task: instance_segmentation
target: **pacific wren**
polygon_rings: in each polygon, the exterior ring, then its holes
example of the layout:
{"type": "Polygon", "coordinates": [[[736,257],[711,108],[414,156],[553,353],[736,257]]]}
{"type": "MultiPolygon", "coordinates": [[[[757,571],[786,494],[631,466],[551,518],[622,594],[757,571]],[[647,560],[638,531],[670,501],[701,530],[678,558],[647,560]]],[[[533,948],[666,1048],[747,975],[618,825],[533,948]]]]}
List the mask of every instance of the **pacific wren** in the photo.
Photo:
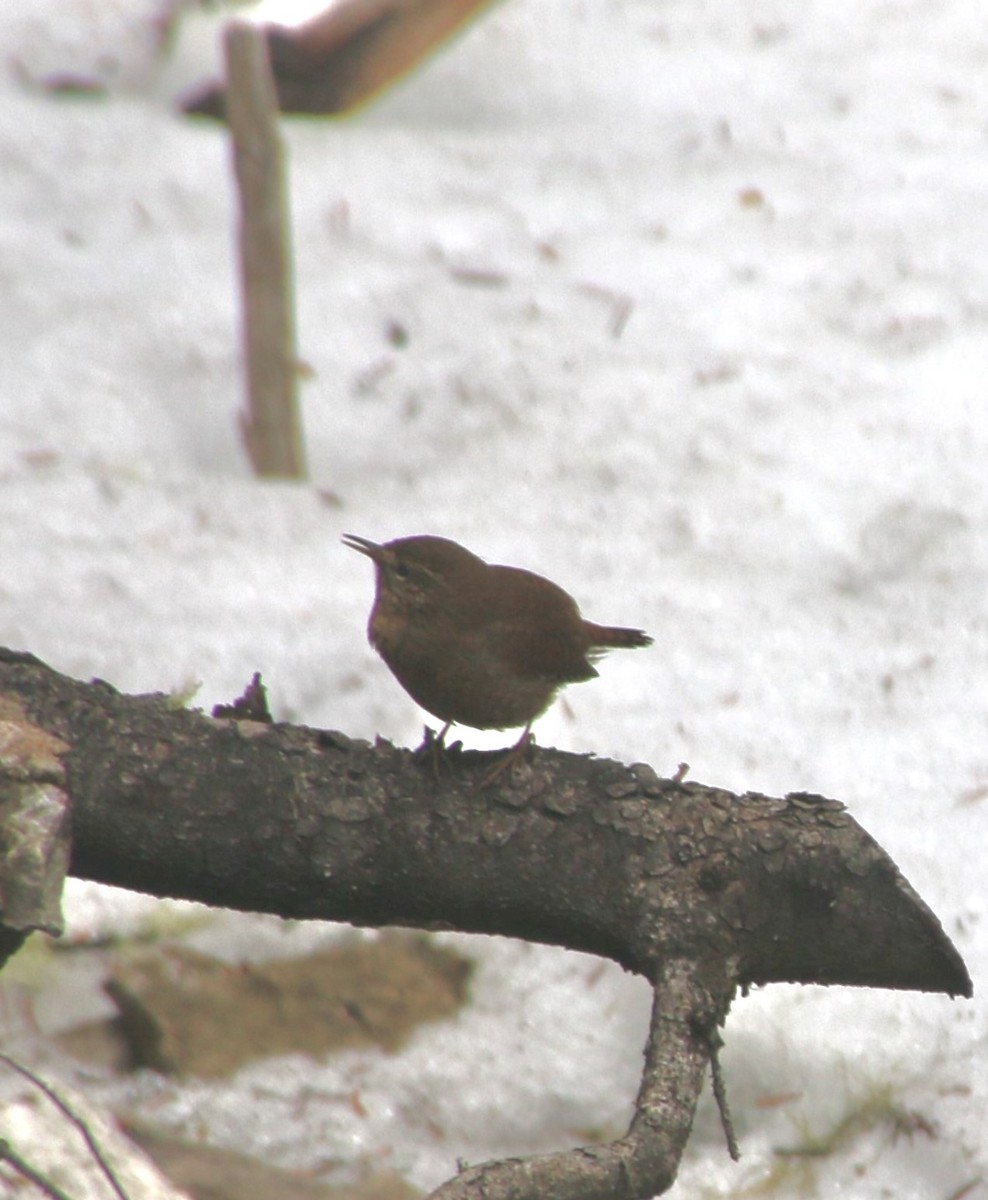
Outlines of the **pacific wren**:
{"type": "Polygon", "coordinates": [[[368,625],[368,638],[408,694],[423,708],[445,723],[439,743],[453,722],[484,730],[525,726],[516,748],[519,752],[528,742],[531,725],[550,705],[561,686],[598,676],[592,662],[610,648],[633,648],[651,645],[652,638],[639,629],[601,626],[583,619],[574,598],[551,581],[527,570],[488,563],[452,540],[430,535],[409,536],[381,544],[353,535],[344,535],[343,542],[373,560],[376,571],[376,594],[368,625]]]}

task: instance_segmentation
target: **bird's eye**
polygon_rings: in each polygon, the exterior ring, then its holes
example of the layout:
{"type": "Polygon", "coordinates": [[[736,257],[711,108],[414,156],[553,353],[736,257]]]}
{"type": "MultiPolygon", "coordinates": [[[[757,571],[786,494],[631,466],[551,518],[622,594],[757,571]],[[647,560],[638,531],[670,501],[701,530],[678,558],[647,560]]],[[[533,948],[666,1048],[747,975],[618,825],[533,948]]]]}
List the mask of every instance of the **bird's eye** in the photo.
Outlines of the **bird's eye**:
{"type": "Polygon", "coordinates": [[[409,577],[411,573],[411,570],[407,563],[398,560],[394,568],[394,573],[398,578],[405,579],[409,577]]]}

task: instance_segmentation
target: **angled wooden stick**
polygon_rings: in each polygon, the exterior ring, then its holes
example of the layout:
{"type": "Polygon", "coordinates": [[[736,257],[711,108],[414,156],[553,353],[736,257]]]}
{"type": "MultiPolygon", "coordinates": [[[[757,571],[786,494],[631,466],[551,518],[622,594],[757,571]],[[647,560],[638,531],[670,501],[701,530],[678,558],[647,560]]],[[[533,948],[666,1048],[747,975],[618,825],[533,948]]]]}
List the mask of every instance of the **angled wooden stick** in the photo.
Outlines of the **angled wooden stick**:
{"type": "MultiPolygon", "coordinates": [[[[335,114],[352,111],[401,78],[493,4],[494,0],[337,0],[296,28],[272,24],[264,27],[280,109],[287,113],[335,114]]],[[[229,104],[222,83],[210,81],[194,89],[179,101],[186,113],[225,119],[229,104]]]]}

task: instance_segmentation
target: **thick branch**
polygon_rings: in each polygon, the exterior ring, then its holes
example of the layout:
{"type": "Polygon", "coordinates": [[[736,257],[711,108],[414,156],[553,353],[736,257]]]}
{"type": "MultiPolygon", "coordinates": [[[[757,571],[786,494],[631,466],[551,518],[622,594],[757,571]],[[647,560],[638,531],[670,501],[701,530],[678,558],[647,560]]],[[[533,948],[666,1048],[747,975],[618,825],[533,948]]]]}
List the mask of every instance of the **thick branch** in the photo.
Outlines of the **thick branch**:
{"type": "Polygon", "coordinates": [[[454,753],[439,778],[406,751],[323,732],[176,710],[161,696],[126,697],[102,683],[82,684],[64,678],[29,656],[0,651],[0,712],[21,713],[31,736],[55,739],[73,809],[73,873],[147,892],[296,917],[451,928],[539,940],[604,955],[651,979],[656,1003],[642,1084],[629,1133],[617,1142],[534,1159],[489,1164],[463,1172],[436,1193],[444,1200],[522,1200],[550,1195],[560,1200],[639,1200],[664,1190],[673,1179],[719,1024],[738,985],[781,981],[854,984],[972,994],[967,969],[938,922],[888,858],[838,803],[814,796],[741,796],[677,780],[660,780],[650,769],[547,751],[502,773],[492,789],[478,786],[490,769],[490,754],[454,753]]]}
{"type": "Polygon", "coordinates": [[[174,708],[161,696],[126,697],[102,683],[84,685],[60,676],[29,656],[0,655],[0,690],[18,699],[35,724],[71,747],[62,757],[73,806],[73,874],[156,894],[187,897],[236,908],[370,924],[437,925],[544,941],[604,955],[654,980],[669,954],[732,961],[739,985],[784,981],[853,984],[970,994],[970,981],[961,959],[934,917],[879,847],[836,802],[801,794],[779,799],[660,779],[649,769],[540,749],[487,790],[477,789],[491,756],[477,753],[454,754],[438,780],[406,751],[303,728],[221,719],[174,708]]]}

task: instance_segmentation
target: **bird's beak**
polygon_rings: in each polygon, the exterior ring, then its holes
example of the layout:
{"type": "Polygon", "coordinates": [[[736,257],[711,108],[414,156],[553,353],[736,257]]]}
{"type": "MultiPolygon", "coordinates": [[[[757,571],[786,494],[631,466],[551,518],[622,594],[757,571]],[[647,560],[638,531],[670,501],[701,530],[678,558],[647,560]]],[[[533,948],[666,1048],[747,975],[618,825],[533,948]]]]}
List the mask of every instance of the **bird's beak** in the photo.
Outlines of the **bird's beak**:
{"type": "Polygon", "coordinates": [[[370,558],[376,563],[380,563],[384,555],[384,546],[356,535],[346,534],[341,539],[344,545],[356,550],[370,558]]]}

